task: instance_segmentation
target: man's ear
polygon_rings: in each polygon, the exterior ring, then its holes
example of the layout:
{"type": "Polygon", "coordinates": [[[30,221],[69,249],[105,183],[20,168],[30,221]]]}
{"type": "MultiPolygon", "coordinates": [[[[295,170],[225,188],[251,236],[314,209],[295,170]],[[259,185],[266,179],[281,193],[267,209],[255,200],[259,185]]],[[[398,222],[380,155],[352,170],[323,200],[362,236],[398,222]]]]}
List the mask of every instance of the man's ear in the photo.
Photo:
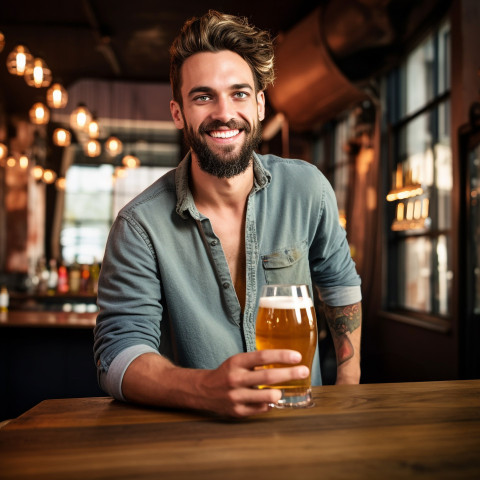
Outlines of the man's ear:
{"type": "Polygon", "coordinates": [[[183,129],[185,125],[181,108],[177,101],[171,100],[170,103],[170,109],[172,118],[177,129],[183,129]]]}
{"type": "Polygon", "coordinates": [[[257,108],[259,121],[263,121],[265,117],[265,96],[264,91],[259,91],[257,94],[257,108]]]}

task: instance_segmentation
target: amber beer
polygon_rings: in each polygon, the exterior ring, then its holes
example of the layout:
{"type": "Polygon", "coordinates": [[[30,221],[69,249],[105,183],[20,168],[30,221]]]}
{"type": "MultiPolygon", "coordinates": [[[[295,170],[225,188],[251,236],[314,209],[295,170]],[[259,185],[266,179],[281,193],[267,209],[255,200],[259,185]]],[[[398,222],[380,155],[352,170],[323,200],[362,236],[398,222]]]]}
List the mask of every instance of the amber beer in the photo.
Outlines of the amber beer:
{"type": "MultiPolygon", "coordinates": [[[[292,349],[300,352],[302,356],[301,364],[305,365],[311,370],[317,342],[317,322],[313,302],[308,293],[307,285],[297,286],[273,286],[265,286],[260,299],[256,323],[256,350],[271,349],[292,349]]],[[[311,374],[308,378],[289,382],[282,384],[260,386],[260,388],[282,388],[283,397],[280,403],[284,406],[306,406],[311,403],[311,374]]],[[[265,365],[265,368],[286,367],[282,364],[265,365]]]]}

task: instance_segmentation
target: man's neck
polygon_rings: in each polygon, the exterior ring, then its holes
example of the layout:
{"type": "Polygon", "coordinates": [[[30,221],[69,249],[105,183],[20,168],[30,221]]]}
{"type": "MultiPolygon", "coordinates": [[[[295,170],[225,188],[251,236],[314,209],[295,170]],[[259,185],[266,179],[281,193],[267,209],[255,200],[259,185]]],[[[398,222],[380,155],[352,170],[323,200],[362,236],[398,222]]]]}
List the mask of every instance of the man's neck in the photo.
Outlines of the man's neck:
{"type": "Polygon", "coordinates": [[[194,153],[192,153],[191,172],[191,177],[192,183],[191,188],[194,200],[197,207],[200,211],[213,208],[243,208],[246,200],[253,186],[254,176],[252,163],[244,172],[231,178],[218,178],[202,170],[199,165],[194,153]]]}

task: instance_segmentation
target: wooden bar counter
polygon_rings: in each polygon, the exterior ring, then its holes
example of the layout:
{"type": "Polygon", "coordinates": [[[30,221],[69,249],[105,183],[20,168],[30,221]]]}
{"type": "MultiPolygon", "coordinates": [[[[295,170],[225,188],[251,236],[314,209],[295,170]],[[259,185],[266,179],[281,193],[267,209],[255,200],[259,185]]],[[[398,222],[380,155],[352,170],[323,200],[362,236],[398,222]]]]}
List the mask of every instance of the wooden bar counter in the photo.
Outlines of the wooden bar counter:
{"type": "Polygon", "coordinates": [[[480,479],[480,380],[462,381],[315,387],[314,391],[315,403],[314,408],[295,410],[275,410],[263,415],[243,420],[231,420],[201,413],[149,408],[120,403],[105,397],[55,400],[46,400],[0,429],[0,478],[6,479],[223,479],[420,479],[480,479]]]}

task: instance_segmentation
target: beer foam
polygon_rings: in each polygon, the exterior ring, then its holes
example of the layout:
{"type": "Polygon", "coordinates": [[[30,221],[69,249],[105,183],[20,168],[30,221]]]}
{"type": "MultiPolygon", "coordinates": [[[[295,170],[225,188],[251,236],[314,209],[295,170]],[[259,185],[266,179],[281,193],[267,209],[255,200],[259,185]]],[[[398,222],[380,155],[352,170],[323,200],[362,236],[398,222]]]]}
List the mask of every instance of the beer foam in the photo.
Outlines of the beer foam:
{"type": "Polygon", "coordinates": [[[309,297],[302,297],[280,296],[274,296],[270,297],[261,297],[259,301],[259,307],[263,308],[274,309],[286,309],[305,308],[309,308],[313,307],[313,300],[309,297]]]}

